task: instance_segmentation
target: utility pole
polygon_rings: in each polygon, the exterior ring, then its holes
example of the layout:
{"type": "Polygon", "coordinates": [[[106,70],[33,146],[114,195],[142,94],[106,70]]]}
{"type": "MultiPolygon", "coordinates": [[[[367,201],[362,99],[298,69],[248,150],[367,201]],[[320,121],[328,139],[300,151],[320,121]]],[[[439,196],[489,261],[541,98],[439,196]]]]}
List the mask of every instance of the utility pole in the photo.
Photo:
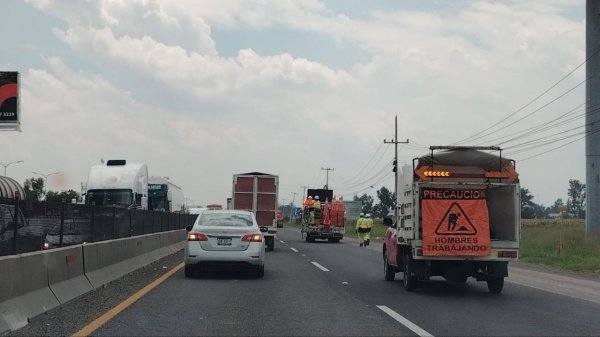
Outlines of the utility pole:
{"type": "Polygon", "coordinates": [[[306,191],[308,187],[309,189],[309,186],[301,186],[299,187],[303,188],[303,199],[306,199],[307,198],[306,191]]]}
{"type": "Polygon", "coordinates": [[[293,195],[292,202],[291,200],[291,205],[293,205],[295,200],[295,196],[298,194],[295,192],[290,193],[293,195]]]}
{"type": "Polygon", "coordinates": [[[326,182],[325,189],[329,189],[328,186],[328,181],[329,171],[333,171],[335,169],[333,168],[321,168],[321,170],[325,170],[327,171],[326,174],[326,182]]]}
{"type": "Polygon", "coordinates": [[[295,214],[294,213],[294,204],[295,198],[298,193],[294,192],[292,192],[293,197],[290,205],[289,220],[289,224],[292,224],[292,218],[293,218],[295,214]]]}
{"type": "Polygon", "coordinates": [[[586,237],[600,233],[600,132],[600,111],[594,111],[600,103],[600,75],[600,57],[599,53],[600,47],[600,1],[592,0],[587,0],[586,5],[586,76],[587,80],[586,85],[586,146],[585,148],[586,160],[586,237]]]}
{"type": "Polygon", "coordinates": [[[397,213],[398,196],[398,144],[406,144],[410,143],[408,138],[405,142],[398,142],[398,131],[397,116],[395,116],[395,132],[394,139],[390,141],[384,140],[384,144],[395,144],[395,153],[393,165],[394,177],[394,193],[395,197],[394,204],[394,224],[398,225],[398,211],[397,213]]]}

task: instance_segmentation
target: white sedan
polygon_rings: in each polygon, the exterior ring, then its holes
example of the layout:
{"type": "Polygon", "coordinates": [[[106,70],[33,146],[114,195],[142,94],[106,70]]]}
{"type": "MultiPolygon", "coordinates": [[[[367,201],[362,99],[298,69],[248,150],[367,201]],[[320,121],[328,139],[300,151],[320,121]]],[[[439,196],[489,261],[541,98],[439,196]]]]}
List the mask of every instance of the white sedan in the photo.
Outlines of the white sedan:
{"type": "Polygon", "coordinates": [[[248,269],[253,271],[256,277],[264,277],[265,244],[263,235],[252,212],[232,210],[205,210],[196,220],[193,226],[187,226],[187,244],[184,251],[185,277],[191,277],[195,273],[208,268],[215,269],[248,269]]]}

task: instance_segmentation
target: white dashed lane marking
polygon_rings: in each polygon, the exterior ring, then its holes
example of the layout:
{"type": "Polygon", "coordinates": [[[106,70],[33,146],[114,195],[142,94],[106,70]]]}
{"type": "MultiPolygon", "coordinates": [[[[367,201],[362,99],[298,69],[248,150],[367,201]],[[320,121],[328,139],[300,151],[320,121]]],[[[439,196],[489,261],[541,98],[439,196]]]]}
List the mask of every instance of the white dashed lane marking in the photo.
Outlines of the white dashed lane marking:
{"type": "Polygon", "coordinates": [[[377,305],[377,307],[391,317],[412,331],[419,336],[426,337],[433,337],[433,335],[429,333],[420,327],[413,323],[385,305],[377,305]]]}
{"type": "Polygon", "coordinates": [[[326,268],[318,263],[313,261],[314,262],[310,262],[314,265],[321,270],[327,272],[330,270],[326,268]]]}

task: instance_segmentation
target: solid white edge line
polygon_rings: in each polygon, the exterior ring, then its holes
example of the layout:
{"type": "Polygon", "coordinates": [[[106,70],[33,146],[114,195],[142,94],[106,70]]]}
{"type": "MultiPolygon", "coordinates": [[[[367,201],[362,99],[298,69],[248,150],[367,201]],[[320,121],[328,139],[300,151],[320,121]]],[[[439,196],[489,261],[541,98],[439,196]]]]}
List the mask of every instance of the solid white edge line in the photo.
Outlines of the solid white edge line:
{"type": "Polygon", "coordinates": [[[582,300],[594,303],[596,304],[600,304],[600,301],[599,301],[592,299],[588,299],[582,296],[577,296],[556,290],[545,289],[545,288],[535,286],[522,283],[516,281],[512,281],[506,278],[505,282],[509,282],[518,285],[531,288],[542,291],[549,292],[553,294],[555,294],[568,297],[574,299],[582,300]]]}
{"type": "Polygon", "coordinates": [[[298,250],[292,247],[290,247],[291,250],[297,253],[300,252],[298,250]]]}
{"type": "Polygon", "coordinates": [[[313,261],[314,262],[310,262],[318,268],[323,271],[328,272],[329,270],[318,263],[313,261]]]}
{"type": "Polygon", "coordinates": [[[403,325],[408,328],[419,336],[428,337],[434,337],[432,335],[418,326],[386,306],[384,305],[377,305],[376,307],[378,308],[397,321],[403,325]]]}

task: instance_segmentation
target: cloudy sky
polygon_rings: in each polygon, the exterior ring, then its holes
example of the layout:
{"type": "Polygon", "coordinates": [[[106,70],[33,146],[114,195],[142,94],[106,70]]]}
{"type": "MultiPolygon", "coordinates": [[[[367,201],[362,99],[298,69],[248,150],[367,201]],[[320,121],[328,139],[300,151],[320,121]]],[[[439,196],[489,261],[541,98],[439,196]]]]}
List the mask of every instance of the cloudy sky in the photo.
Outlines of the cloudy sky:
{"type": "Polygon", "coordinates": [[[43,0],[2,0],[0,70],[21,72],[22,132],[0,132],[3,147],[0,162],[25,161],[8,167],[7,174],[21,182],[35,175],[31,171],[46,173],[60,171],[65,179],[50,182],[49,190],[80,189],[80,183],[86,181],[89,168],[104,158],[148,163],[150,175],[169,176],[194,204],[223,203],[230,194],[232,174],[258,171],[280,175],[280,202],[299,201],[304,186],[324,186],[327,167],[336,169],[329,172],[329,186],[349,200],[354,194],[373,193],[383,185],[393,189],[393,146],[382,143],[394,136],[394,116],[398,117],[399,140],[409,139],[411,144],[400,146],[399,157],[402,164],[426,152],[429,145],[501,145],[506,155],[516,160],[522,186],[530,190],[538,203],[550,205],[559,197],[566,201],[569,178],[585,181],[583,115],[585,92],[585,0],[520,1],[264,0],[115,0],[83,1],[43,0]],[[570,75],[539,98],[535,99],[564,77],[570,75]]]}

